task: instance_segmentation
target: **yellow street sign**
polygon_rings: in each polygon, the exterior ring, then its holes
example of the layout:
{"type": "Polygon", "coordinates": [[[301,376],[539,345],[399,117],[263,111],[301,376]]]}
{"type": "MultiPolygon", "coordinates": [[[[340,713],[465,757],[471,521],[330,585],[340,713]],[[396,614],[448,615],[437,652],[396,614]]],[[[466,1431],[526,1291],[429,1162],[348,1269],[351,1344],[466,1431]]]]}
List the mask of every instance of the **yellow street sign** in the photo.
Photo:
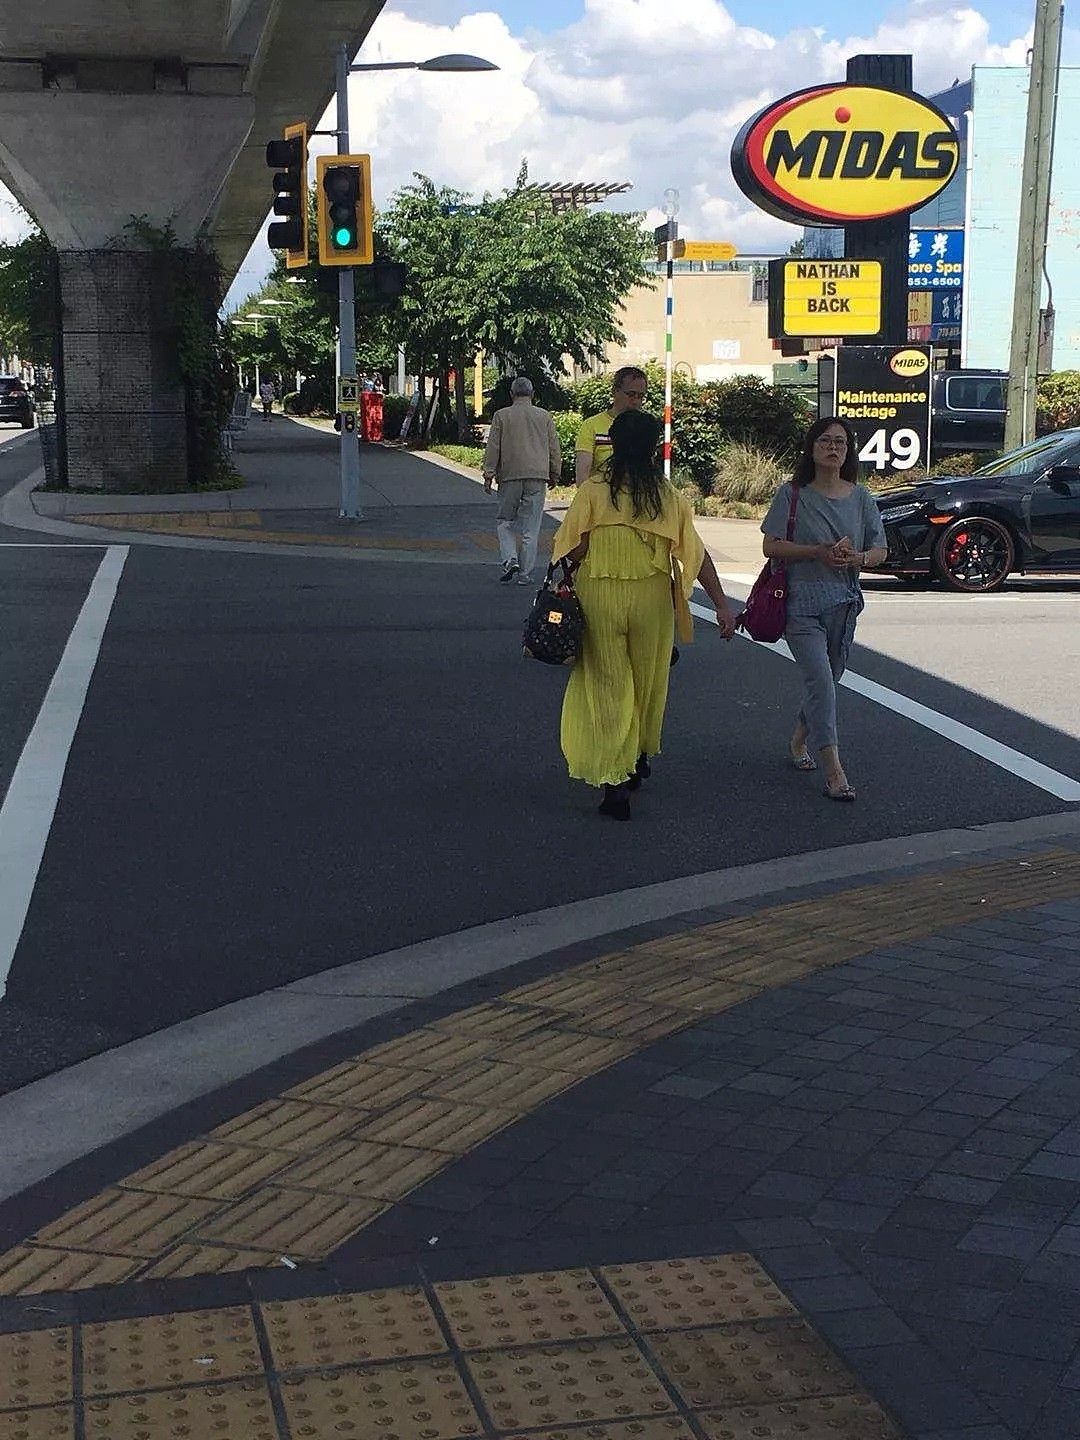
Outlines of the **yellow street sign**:
{"type": "Polygon", "coordinates": [[[908,290],[908,317],[907,322],[909,326],[929,326],[932,322],[932,304],[933,292],[929,290],[908,290]]]}
{"type": "Polygon", "coordinates": [[[359,386],[356,376],[339,375],[338,380],[338,403],[337,407],[339,411],[357,411],[359,407],[359,386]]]}
{"type": "MultiPolygon", "coordinates": [[[[671,258],[675,260],[683,257],[686,243],[682,240],[675,240],[671,245],[671,258]]],[[[666,262],[668,255],[668,248],[666,243],[660,243],[657,249],[657,257],[659,262],[666,262]]]]}
{"type": "Polygon", "coordinates": [[[736,247],[728,242],[694,242],[686,241],[684,245],[682,258],[689,260],[711,261],[730,261],[737,257],[738,251],[736,247]]]}
{"type": "Polygon", "coordinates": [[[827,261],[790,260],[784,262],[782,309],[783,333],[788,336],[818,336],[824,333],[834,336],[874,335],[880,332],[882,315],[882,267],[879,261],[833,260],[827,261]]]}

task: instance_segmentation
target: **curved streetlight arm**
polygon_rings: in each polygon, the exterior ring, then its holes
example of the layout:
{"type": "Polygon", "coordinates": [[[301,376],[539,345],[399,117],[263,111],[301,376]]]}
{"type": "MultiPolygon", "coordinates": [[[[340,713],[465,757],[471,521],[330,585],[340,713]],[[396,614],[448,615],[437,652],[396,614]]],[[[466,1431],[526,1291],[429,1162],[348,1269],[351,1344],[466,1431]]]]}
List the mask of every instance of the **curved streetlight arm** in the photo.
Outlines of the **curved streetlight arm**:
{"type": "Polygon", "coordinates": [[[375,62],[349,65],[350,73],[365,71],[384,71],[408,69],[415,69],[428,72],[448,72],[457,73],[495,71],[501,67],[480,57],[454,53],[433,57],[422,62],[375,62]]]}

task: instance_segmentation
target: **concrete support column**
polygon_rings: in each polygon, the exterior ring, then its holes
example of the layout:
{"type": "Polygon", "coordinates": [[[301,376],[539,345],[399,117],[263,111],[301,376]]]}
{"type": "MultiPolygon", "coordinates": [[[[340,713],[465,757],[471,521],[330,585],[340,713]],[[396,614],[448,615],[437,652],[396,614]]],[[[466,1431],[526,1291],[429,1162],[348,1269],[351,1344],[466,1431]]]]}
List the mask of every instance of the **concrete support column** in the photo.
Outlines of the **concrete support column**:
{"type": "Polygon", "coordinates": [[[167,259],[126,228],[135,217],[158,230],[171,229],[178,246],[191,246],[206,225],[226,177],[251,128],[255,101],[247,95],[0,90],[0,169],[58,251],[63,411],[69,484],[113,491],[132,488],[183,489],[191,477],[189,400],[176,363],[176,318],[167,259]]]}

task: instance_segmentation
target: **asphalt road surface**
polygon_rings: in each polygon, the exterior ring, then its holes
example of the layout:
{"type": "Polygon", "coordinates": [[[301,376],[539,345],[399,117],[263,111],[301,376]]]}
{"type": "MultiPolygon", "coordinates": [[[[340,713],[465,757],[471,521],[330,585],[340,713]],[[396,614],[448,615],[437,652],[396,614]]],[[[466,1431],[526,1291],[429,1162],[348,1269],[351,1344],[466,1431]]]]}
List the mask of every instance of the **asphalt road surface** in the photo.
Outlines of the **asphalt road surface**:
{"type": "MultiPolygon", "coordinates": [[[[8,790],[32,733],[55,764],[57,737],[36,722],[59,666],[48,713],[69,720],[73,736],[39,869],[26,890],[24,916],[0,970],[10,969],[0,1012],[0,1090],[110,1045],[317,970],[479,923],[688,874],[854,842],[1071,809],[1071,802],[854,690],[843,696],[842,744],[860,800],[846,807],[822,799],[819,777],[797,775],[784,763],[797,679],[788,659],[740,640],[726,645],[705,625],[673,674],[664,753],[627,826],[597,819],[594,792],[567,781],[557,742],[564,676],[521,660],[518,639],[530,592],[494,583],[494,567],[390,564],[276,554],[79,545],[36,533],[0,531],[0,796],[8,790]],[[101,612],[100,650],[72,627],[92,591],[101,612]],[[93,670],[84,701],[72,681],[80,664],[93,670]]],[[[852,671],[1004,744],[1064,777],[1080,777],[1080,727],[1075,716],[1076,628],[1069,587],[1023,588],[988,601],[893,592],[884,582],[867,607],[852,671]]],[[[23,844],[48,784],[27,787],[26,765],[0,813],[0,857],[23,844]]],[[[36,446],[0,442],[0,495],[37,464],[36,446]]],[[[19,910],[18,876],[0,875],[0,915],[19,910]]]]}

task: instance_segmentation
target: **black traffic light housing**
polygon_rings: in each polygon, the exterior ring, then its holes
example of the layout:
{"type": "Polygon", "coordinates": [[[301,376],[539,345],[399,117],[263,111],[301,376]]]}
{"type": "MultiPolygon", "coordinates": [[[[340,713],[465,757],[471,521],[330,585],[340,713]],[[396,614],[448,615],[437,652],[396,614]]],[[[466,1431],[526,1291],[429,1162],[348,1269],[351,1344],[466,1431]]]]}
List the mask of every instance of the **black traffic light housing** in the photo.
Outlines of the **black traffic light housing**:
{"type": "Polygon", "coordinates": [[[307,149],[308,137],[306,124],[300,123],[285,128],[282,139],[268,142],[266,149],[266,164],[277,172],[273,178],[274,195],[273,214],[283,218],[269,225],[267,237],[270,248],[285,250],[287,268],[300,268],[308,263],[307,149]]]}
{"type": "Polygon", "coordinates": [[[370,157],[366,155],[334,155],[318,157],[316,192],[320,265],[328,266],[371,265],[373,258],[370,165],[370,157]]]}

